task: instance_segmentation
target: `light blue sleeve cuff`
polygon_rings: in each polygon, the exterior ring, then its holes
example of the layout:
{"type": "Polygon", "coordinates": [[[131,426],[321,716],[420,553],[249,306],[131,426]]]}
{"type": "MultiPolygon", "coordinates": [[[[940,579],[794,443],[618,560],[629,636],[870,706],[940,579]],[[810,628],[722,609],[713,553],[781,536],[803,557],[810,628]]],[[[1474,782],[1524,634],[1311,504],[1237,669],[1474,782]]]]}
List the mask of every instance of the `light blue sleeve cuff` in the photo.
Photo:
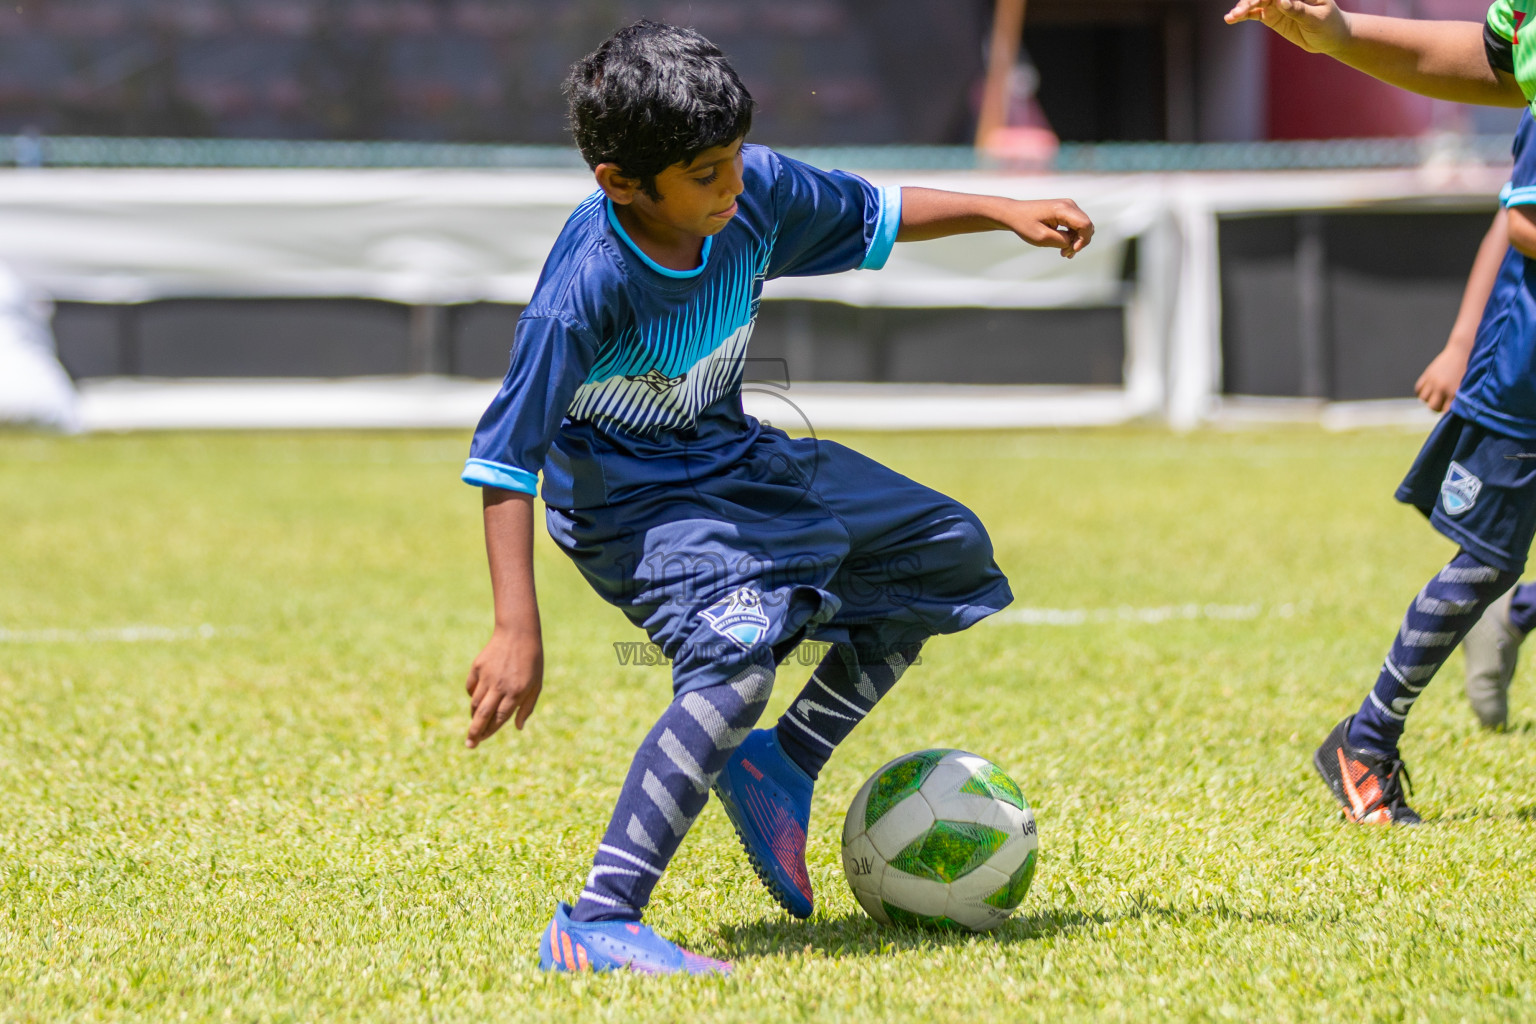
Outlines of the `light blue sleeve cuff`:
{"type": "Polygon", "coordinates": [[[489,487],[530,494],[537,494],[537,475],[518,468],[476,458],[469,458],[461,476],[462,481],[473,486],[489,487]]]}
{"type": "Polygon", "coordinates": [[[1519,206],[1536,204],[1536,186],[1527,186],[1517,188],[1507,184],[1500,194],[1500,201],[1503,206],[1519,206]]]}
{"type": "Polygon", "coordinates": [[[900,187],[881,187],[880,192],[880,209],[871,240],[863,261],[857,269],[878,270],[884,267],[894,246],[901,223],[901,209],[902,203],[900,187]]]}

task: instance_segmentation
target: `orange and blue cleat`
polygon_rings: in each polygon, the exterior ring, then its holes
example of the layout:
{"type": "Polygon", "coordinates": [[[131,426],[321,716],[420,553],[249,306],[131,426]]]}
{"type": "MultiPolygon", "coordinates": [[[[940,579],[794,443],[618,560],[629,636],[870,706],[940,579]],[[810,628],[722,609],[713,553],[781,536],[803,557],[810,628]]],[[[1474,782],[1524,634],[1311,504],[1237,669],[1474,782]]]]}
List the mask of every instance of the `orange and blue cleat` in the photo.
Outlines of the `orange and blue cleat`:
{"type": "Polygon", "coordinates": [[[781,907],[797,918],[809,918],[814,902],[805,857],[813,781],[782,752],[771,728],[752,731],[733,754],[714,786],[755,871],[781,907]]]}
{"type": "Polygon", "coordinates": [[[689,952],[655,933],[650,927],[638,922],[615,921],[575,922],[569,918],[570,906],[562,902],[558,904],[554,917],[542,936],[540,946],[540,968],[545,971],[560,972],[627,970],[648,974],[729,974],[732,964],[689,952]]]}
{"type": "Polygon", "coordinates": [[[1350,746],[1347,740],[1352,715],[1337,725],[1313,755],[1314,766],[1343,808],[1344,819],[1354,823],[1411,825],[1421,823],[1421,818],[1406,802],[1402,785],[1409,780],[1407,769],[1400,758],[1386,758],[1363,749],[1350,746]]]}

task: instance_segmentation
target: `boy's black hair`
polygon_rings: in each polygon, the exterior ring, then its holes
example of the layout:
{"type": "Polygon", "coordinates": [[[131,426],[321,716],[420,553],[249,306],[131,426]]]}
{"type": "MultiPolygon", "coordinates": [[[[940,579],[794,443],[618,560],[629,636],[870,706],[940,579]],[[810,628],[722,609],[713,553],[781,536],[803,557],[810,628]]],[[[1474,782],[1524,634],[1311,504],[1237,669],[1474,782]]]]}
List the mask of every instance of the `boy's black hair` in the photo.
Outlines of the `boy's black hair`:
{"type": "Polygon", "coordinates": [[[646,193],[656,200],[655,177],[670,165],[690,162],[702,152],[744,136],[750,131],[754,101],[721,51],[695,31],[643,20],[620,30],[573,66],[565,82],[573,139],[590,167],[613,162],[628,177],[637,179],[646,193]]]}

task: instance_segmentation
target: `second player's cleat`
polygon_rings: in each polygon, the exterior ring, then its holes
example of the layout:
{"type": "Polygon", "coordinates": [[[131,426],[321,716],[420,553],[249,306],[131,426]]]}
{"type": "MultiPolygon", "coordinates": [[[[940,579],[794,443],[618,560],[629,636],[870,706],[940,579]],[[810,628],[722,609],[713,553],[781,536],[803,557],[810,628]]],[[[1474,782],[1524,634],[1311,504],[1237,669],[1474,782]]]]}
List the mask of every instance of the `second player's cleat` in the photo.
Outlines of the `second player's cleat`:
{"type": "Polygon", "coordinates": [[[805,857],[813,781],[781,751],[772,729],[753,730],[736,750],[716,780],[714,789],[736,830],[753,868],[777,902],[792,915],[804,919],[812,914],[814,903],[805,857]]]}
{"type": "Polygon", "coordinates": [[[1490,605],[1462,642],[1466,663],[1466,693],[1475,714],[1485,728],[1498,729],[1506,726],[1508,711],[1508,692],[1516,667],[1520,645],[1526,634],[1513,626],[1509,619],[1514,587],[1490,605]]]}
{"type": "Polygon", "coordinates": [[[733,967],[729,962],[716,960],[686,951],[676,944],[658,935],[649,927],[641,923],[620,921],[574,922],[569,917],[570,905],[560,903],[540,942],[540,969],[551,972],[606,971],[624,969],[647,974],[729,974],[733,967]]]}
{"type": "Polygon", "coordinates": [[[1401,758],[1386,759],[1366,750],[1350,746],[1347,740],[1349,728],[1354,716],[1348,716],[1336,726],[1313,756],[1314,766],[1343,808],[1344,818],[1355,823],[1412,825],[1420,823],[1422,819],[1406,802],[1403,786],[1410,778],[1401,758]]]}

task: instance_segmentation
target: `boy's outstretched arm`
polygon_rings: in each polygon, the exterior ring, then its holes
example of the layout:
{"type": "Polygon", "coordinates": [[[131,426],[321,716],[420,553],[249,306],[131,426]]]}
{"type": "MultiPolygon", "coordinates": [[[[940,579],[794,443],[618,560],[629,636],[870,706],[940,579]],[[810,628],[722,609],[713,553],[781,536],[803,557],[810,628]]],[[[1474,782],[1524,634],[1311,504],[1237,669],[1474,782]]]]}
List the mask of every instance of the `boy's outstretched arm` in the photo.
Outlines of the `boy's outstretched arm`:
{"type": "Polygon", "coordinates": [[[1435,412],[1443,412],[1454,398],[1466,370],[1468,360],[1484,310],[1492,291],[1509,244],[1508,213],[1501,209],[1495,216],[1480,246],[1465,287],[1458,313],[1445,347],[1426,368],[1415,385],[1415,395],[1435,412]]]}
{"type": "Polygon", "coordinates": [[[1413,20],[1343,12],[1333,0],[1239,0],[1224,18],[1230,24],[1251,20],[1261,22],[1306,51],[1326,54],[1387,83],[1434,98],[1485,105],[1520,107],[1527,102],[1513,75],[1491,68],[1484,44],[1483,25],[1473,22],[1413,20]]]}
{"type": "Polygon", "coordinates": [[[957,234],[994,230],[1010,230],[1032,245],[1059,249],[1064,257],[1070,258],[1089,244],[1094,232],[1092,221],[1073,201],[1066,199],[1028,201],[904,186],[901,192],[901,220],[897,242],[928,240],[957,234]]]}
{"type": "Polygon", "coordinates": [[[534,584],[532,552],[534,495],[488,487],[482,487],[485,535],[492,586],[495,616],[493,636],[472,664],[465,687],[471,698],[471,720],[465,744],[472,749],[495,732],[511,718],[520,730],[533,711],[542,688],[543,659],[540,621],[534,584]]]}

